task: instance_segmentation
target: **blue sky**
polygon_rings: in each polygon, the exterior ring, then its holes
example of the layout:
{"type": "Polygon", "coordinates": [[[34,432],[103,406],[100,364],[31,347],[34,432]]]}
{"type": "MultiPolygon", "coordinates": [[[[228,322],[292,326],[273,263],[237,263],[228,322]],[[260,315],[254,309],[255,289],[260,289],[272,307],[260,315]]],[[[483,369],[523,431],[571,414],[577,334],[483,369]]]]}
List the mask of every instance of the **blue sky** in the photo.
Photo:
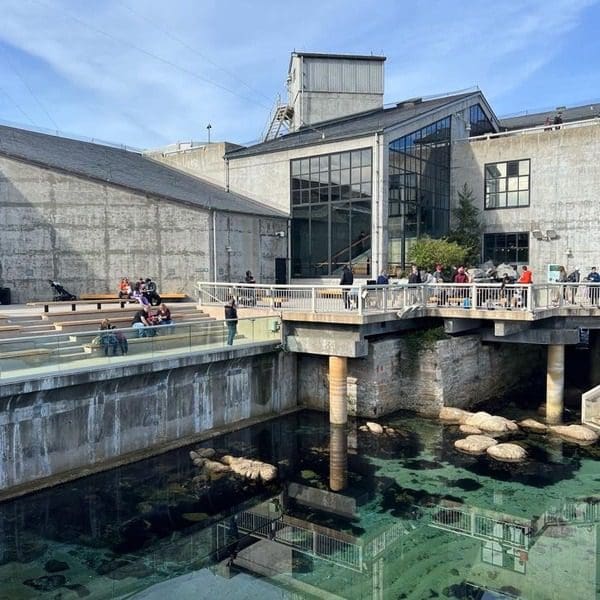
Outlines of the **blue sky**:
{"type": "Polygon", "coordinates": [[[212,123],[212,139],[246,143],[259,138],[277,94],[285,95],[285,80],[291,50],[344,53],[381,54],[386,56],[385,102],[480,86],[498,115],[600,101],[600,0],[487,1],[468,2],[436,0],[417,3],[402,1],[304,0],[287,12],[280,1],[157,0],[3,0],[0,27],[0,122],[53,130],[150,149],[177,141],[206,139],[206,124],[212,123]]]}

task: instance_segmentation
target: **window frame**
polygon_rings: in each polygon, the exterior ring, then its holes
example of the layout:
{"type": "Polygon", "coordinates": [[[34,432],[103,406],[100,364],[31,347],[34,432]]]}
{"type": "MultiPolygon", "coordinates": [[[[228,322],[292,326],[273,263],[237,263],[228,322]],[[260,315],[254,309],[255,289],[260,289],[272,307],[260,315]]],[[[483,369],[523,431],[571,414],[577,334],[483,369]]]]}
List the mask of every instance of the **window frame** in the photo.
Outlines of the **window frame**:
{"type": "MultiPolygon", "coordinates": [[[[519,158],[515,159],[485,163],[483,167],[483,188],[484,210],[493,210],[516,209],[531,207],[531,158],[519,158]],[[523,191],[527,191],[528,196],[528,200],[527,204],[508,205],[508,166],[509,163],[519,163],[528,161],[528,173],[526,176],[528,180],[527,190],[522,190],[518,188],[515,192],[518,194],[523,191]],[[488,206],[488,199],[491,194],[487,193],[488,180],[487,176],[488,166],[505,165],[506,176],[495,178],[493,179],[497,181],[505,181],[504,190],[500,192],[496,192],[504,195],[506,202],[504,206],[488,206]]],[[[516,175],[517,179],[524,176],[516,175]]]]}
{"type": "MultiPolygon", "coordinates": [[[[531,236],[529,231],[509,231],[507,232],[501,231],[499,232],[490,232],[482,234],[481,245],[481,259],[482,263],[490,260],[496,264],[500,264],[502,263],[514,265],[528,265],[530,260],[531,236]],[[514,248],[516,255],[516,260],[512,261],[508,260],[498,261],[495,256],[487,258],[485,254],[486,248],[486,236],[513,236],[514,234],[516,244],[514,248]],[[527,258],[524,262],[519,260],[519,250],[523,250],[525,246],[519,246],[519,236],[523,236],[527,235],[527,258]]],[[[510,246],[505,242],[503,247],[506,254],[510,246]]],[[[500,246],[494,243],[494,251],[500,246]]]]}

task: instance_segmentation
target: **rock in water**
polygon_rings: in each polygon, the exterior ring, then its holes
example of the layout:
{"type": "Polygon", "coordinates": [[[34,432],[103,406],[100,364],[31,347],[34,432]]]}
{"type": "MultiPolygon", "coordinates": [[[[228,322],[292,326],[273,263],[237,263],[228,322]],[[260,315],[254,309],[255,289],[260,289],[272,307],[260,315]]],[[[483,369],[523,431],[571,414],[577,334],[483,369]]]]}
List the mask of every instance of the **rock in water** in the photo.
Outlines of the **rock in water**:
{"type": "Polygon", "coordinates": [[[518,425],[512,421],[500,416],[493,416],[486,412],[481,411],[474,414],[467,418],[464,424],[474,426],[485,432],[501,433],[519,431],[518,425]]]}
{"type": "Polygon", "coordinates": [[[595,431],[585,426],[573,424],[569,425],[550,426],[551,431],[563,437],[576,442],[591,444],[597,441],[600,435],[595,431]]]}
{"type": "Polygon", "coordinates": [[[548,428],[545,424],[541,423],[534,419],[528,418],[519,422],[518,425],[522,428],[530,431],[542,433],[546,432],[548,428]]]}
{"type": "Polygon", "coordinates": [[[209,473],[221,473],[226,472],[230,470],[229,466],[226,465],[219,462],[206,459],[203,464],[203,468],[209,473]]]}
{"type": "Polygon", "coordinates": [[[23,581],[24,584],[37,590],[45,592],[52,591],[64,585],[67,581],[65,575],[49,575],[23,581]]]}
{"type": "Polygon", "coordinates": [[[453,445],[459,450],[471,454],[483,454],[489,447],[497,444],[498,442],[489,436],[481,435],[470,435],[466,438],[457,440],[453,445]]]}
{"type": "Polygon", "coordinates": [[[46,572],[51,573],[55,573],[67,570],[69,569],[69,565],[65,562],[53,559],[50,559],[45,563],[44,568],[46,572]]]}
{"type": "Polygon", "coordinates": [[[518,462],[524,460],[527,455],[526,451],[520,446],[516,444],[506,443],[499,444],[488,447],[486,451],[488,455],[497,460],[509,462],[518,462]]]}
{"type": "Polygon", "coordinates": [[[458,408],[450,407],[443,407],[440,409],[439,418],[441,420],[450,423],[464,423],[466,419],[474,413],[458,408]]]}
{"type": "Polygon", "coordinates": [[[259,480],[266,482],[271,481],[277,477],[277,467],[260,461],[226,455],[221,459],[233,472],[241,476],[254,481],[259,480]]]}
{"type": "Polygon", "coordinates": [[[463,433],[470,434],[481,434],[482,432],[479,428],[471,425],[466,425],[464,424],[459,426],[459,430],[463,433]]]}
{"type": "Polygon", "coordinates": [[[383,427],[380,424],[372,422],[367,422],[366,425],[370,432],[376,434],[382,434],[384,431],[383,427]]]}

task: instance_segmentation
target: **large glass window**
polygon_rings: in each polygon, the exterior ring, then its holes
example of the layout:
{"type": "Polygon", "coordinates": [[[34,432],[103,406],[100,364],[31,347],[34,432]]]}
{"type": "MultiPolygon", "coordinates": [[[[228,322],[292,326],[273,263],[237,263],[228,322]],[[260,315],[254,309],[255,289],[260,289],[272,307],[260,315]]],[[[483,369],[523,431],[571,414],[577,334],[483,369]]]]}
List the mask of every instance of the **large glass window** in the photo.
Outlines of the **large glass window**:
{"type": "Polygon", "coordinates": [[[485,165],[485,209],[491,209],[529,206],[530,177],[530,159],[522,159],[507,162],[491,163],[485,165]]]}
{"type": "Polygon", "coordinates": [[[450,176],[450,136],[451,118],[447,117],[428,126],[393,141],[389,145],[389,173],[388,236],[389,240],[388,263],[390,268],[399,267],[404,268],[411,243],[422,235],[440,237],[448,233],[450,210],[449,202],[450,176]]]}
{"type": "Polygon", "coordinates": [[[292,238],[292,277],[312,277],[338,275],[343,265],[352,262],[355,273],[362,276],[370,274],[372,179],[372,152],[370,148],[340,153],[291,160],[292,238]]]}
{"type": "Polygon", "coordinates": [[[477,104],[470,107],[469,110],[470,136],[476,136],[490,133],[495,131],[490,121],[479,104],[477,104]]]}
{"type": "Polygon", "coordinates": [[[497,265],[502,263],[514,265],[521,264],[527,264],[529,260],[529,232],[521,232],[519,233],[504,233],[484,234],[483,253],[483,261],[485,262],[490,260],[497,265]]]}

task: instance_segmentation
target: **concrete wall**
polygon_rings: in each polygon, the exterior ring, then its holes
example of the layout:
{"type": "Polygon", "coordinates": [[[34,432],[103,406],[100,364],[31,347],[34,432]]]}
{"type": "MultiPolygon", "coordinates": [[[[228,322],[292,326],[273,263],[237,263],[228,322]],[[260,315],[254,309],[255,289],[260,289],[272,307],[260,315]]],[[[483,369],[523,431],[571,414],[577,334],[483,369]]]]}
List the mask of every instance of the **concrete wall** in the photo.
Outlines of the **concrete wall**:
{"type": "Polygon", "coordinates": [[[103,371],[102,377],[87,373],[53,382],[41,382],[35,391],[26,391],[32,387],[23,386],[19,394],[7,387],[0,388],[0,491],[42,478],[64,473],[74,469],[91,468],[122,457],[128,453],[150,449],[241,420],[284,411],[296,406],[296,382],[295,357],[281,352],[260,353],[241,350],[214,355],[210,361],[204,357],[190,358],[185,366],[176,367],[177,361],[122,368],[113,372],[103,371]]]}
{"type": "Polygon", "coordinates": [[[208,210],[150,196],[76,176],[10,159],[0,158],[0,286],[11,288],[14,303],[51,298],[52,292],[46,280],[57,279],[73,294],[116,292],[119,277],[136,278],[149,276],[158,282],[159,291],[195,293],[195,281],[211,280],[230,271],[235,282],[248,267],[262,273],[265,281],[274,281],[274,256],[287,256],[287,239],[271,237],[273,232],[286,229],[288,221],[233,213],[217,213],[216,224],[208,210]],[[226,245],[230,246],[233,263],[228,266],[226,245]],[[216,246],[216,264],[212,257],[216,246]]]}
{"type": "Polygon", "coordinates": [[[597,225],[598,217],[597,205],[600,186],[600,122],[592,122],[582,127],[503,136],[493,139],[468,142],[456,142],[453,146],[453,172],[454,194],[465,182],[472,188],[480,209],[486,233],[511,232],[529,232],[535,229],[543,230],[554,229],[559,237],[552,241],[536,240],[531,234],[529,238],[529,263],[533,270],[534,282],[545,282],[547,264],[563,264],[568,271],[577,266],[582,266],[582,273],[586,275],[591,266],[598,266],[600,262],[600,229],[597,225]],[[488,163],[531,158],[530,207],[483,210],[484,194],[484,164],[488,163]]]}
{"type": "Polygon", "coordinates": [[[166,148],[144,153],[146,157],[168,165],[193,175],[200,176],[204,179],[221,187],[227,187],[224,154],[239,147],[238,145],[226,142],[218,142],[199,146],[187,147],[183,145],[174,145],[166,148]]]}
{"type": "MultiPolygon", "coordinates": [[[[418,349],[419,342],[413,337],[411,343],[408,337],[393,337],[369,343],[369,353],[366,359],[348,359],[348,379],[349,413],[365,417],[378,417],[400,410],[409,410],[426,415],[436,415],[442,406],[470,407],[481,402],[500,397],[516,387],[530,382],[530,375],[544,366],[545,353],[539,347],[502,344],[494,345],[483,345],[477,336],[466,336],[437,341],[432,347],[423,345],[418,349]]],[[[298,400],[300,405],[319,410],[328,410],[328,358],[304,355],[298,359],[298,400]]]]}

